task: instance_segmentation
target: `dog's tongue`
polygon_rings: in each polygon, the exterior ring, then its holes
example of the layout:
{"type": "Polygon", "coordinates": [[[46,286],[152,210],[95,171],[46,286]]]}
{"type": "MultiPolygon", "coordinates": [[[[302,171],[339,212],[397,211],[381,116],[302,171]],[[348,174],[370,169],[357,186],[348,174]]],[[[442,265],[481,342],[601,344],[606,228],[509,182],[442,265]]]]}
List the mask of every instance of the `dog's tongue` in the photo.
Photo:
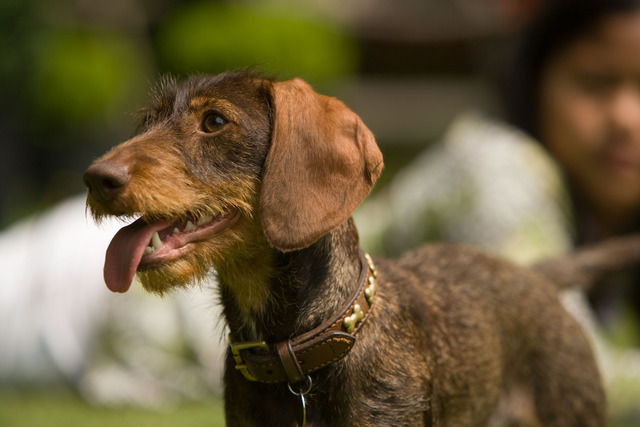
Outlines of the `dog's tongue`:
{"type": "Polygon", "coordinates": [[[148,246],[154,232],[159,231],[168,225],[163,223],[148,224],[140,219],[118,231],[112,240],[106,252],[104,271],[104,278],[108,288],[112,291],[123,293],[127,291],[130,286],[144,252],[146,246],[148,246]]]}

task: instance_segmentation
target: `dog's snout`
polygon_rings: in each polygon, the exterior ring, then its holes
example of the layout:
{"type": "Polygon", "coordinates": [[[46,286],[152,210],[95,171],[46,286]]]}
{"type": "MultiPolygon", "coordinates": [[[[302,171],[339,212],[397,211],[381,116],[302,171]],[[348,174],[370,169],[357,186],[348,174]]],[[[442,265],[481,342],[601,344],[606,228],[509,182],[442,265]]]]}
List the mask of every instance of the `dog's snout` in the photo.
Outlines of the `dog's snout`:
{"type": "Polygon", "coordinates": [[[128,182],[130,177],[129,170],[127,167],[115,162],[97,162],[90,166],[85,172],[83,176],[83,180],[88,189],[89,193],[100,202],[108,202],[120,194],[128,182]]]}

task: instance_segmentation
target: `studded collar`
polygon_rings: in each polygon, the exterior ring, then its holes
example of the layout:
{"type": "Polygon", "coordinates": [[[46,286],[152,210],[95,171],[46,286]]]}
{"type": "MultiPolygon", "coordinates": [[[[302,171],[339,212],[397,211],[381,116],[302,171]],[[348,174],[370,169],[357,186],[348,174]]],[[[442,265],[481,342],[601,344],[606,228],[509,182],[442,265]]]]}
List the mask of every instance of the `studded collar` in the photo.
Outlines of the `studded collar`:
{"type": "Polygon", "coordinates": [[[361,271],[357,288],[338,314],[311,331],[279,343],[269,344],[263,341],[236,342],[230,333],[229,340],[236,367],[247,380],[268,383],[283,383],[295,384],[305,380],[308,374],[338,361],[347,355],[355,343],[357,333],[366,320],[374,301],[377,290],[377,273],[371,257],[360,250],[361,271]]]}

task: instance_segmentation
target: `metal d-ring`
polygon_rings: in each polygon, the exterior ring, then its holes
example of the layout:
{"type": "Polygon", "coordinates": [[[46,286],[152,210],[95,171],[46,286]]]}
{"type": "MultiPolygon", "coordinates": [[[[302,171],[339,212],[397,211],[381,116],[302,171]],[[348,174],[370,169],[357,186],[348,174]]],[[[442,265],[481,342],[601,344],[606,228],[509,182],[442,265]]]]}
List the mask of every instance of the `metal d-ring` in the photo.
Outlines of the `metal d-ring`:
{"type": "Polygon", "coordinates": [[[310,391],[313,385],[311,377],[308,374],[305,379],[305,382],[309,384],[308,385],[307,389],[305,391],[295,392],[292,387],[291,383],[288,383],[288,387],[290,392],[295,395],[298,396],[303,396],[307,395],[310,391]]]}
{"type": "Polygon", "coordinates": [[[295,396],[300,398],[301,411],[298,418],[299,424],[302,427],[306,425],[306,402],[305,397],[311,390],[313,385],[311,377],[308,374],[305,379],[309,386],[303,391],[295,392],[292,387],[291,383],[288,383],[288,387],[290,392],[295,396]]]}

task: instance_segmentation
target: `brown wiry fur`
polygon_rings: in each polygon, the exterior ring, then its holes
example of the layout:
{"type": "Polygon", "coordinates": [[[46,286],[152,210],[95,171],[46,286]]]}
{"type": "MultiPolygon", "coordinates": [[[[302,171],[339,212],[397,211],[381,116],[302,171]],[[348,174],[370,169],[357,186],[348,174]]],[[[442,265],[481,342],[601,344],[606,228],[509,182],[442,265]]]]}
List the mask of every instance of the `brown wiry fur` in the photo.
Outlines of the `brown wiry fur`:
{"type": "MultiPolygon", "coordinates": [[[[181,84],[167,83],[153,106],[147,111],[142,133],[96,161],[124,165],[130,173],[126,186],[112,201],[101,201],[89,194],[88,205],[98,219],[105,215],[132,216],[137,214],[150,221],[233,207],[240,212],[240,219],[232,228],[197,246],[185,257],[138,274],[145,287],[158,293],[203,277],[213,265],[217,269],[225,320],[238,340],[263,340],[274,344],[313,329],[334,315],[353,291],[360,273],[358,238],[350,213],[371,188],[382,168],[382,160],[372,135],[353,112],[337,100],[316,94],[301,80],[278,83],[248,74],[229,73],[214,77],[197,76],[181,84]],[[217,134],[203,134],[200,130],[204,114],[213,108],[229,119],[229,124],[217,134]]],[[[600,378],[590,348],[580,329],[558,302],[555,286],[533,273],[465,247],[432,244],[396,260],[376,259],[379,290],[367,320],[358,332],[356,344],[345,358],[312,374],[313,388],[307,397],[309,426],[482,426],[496,415],[496,409],[511,410],[508,402],[518,401],[519,422],[548,426],[604,426],[605,402],[600,378]]],[[[249,382],[236,370],[229,352],[225,374],[226,423],[233,426],[295,426],[298,400],[288,392],[287,385],[249,382]]]]}

